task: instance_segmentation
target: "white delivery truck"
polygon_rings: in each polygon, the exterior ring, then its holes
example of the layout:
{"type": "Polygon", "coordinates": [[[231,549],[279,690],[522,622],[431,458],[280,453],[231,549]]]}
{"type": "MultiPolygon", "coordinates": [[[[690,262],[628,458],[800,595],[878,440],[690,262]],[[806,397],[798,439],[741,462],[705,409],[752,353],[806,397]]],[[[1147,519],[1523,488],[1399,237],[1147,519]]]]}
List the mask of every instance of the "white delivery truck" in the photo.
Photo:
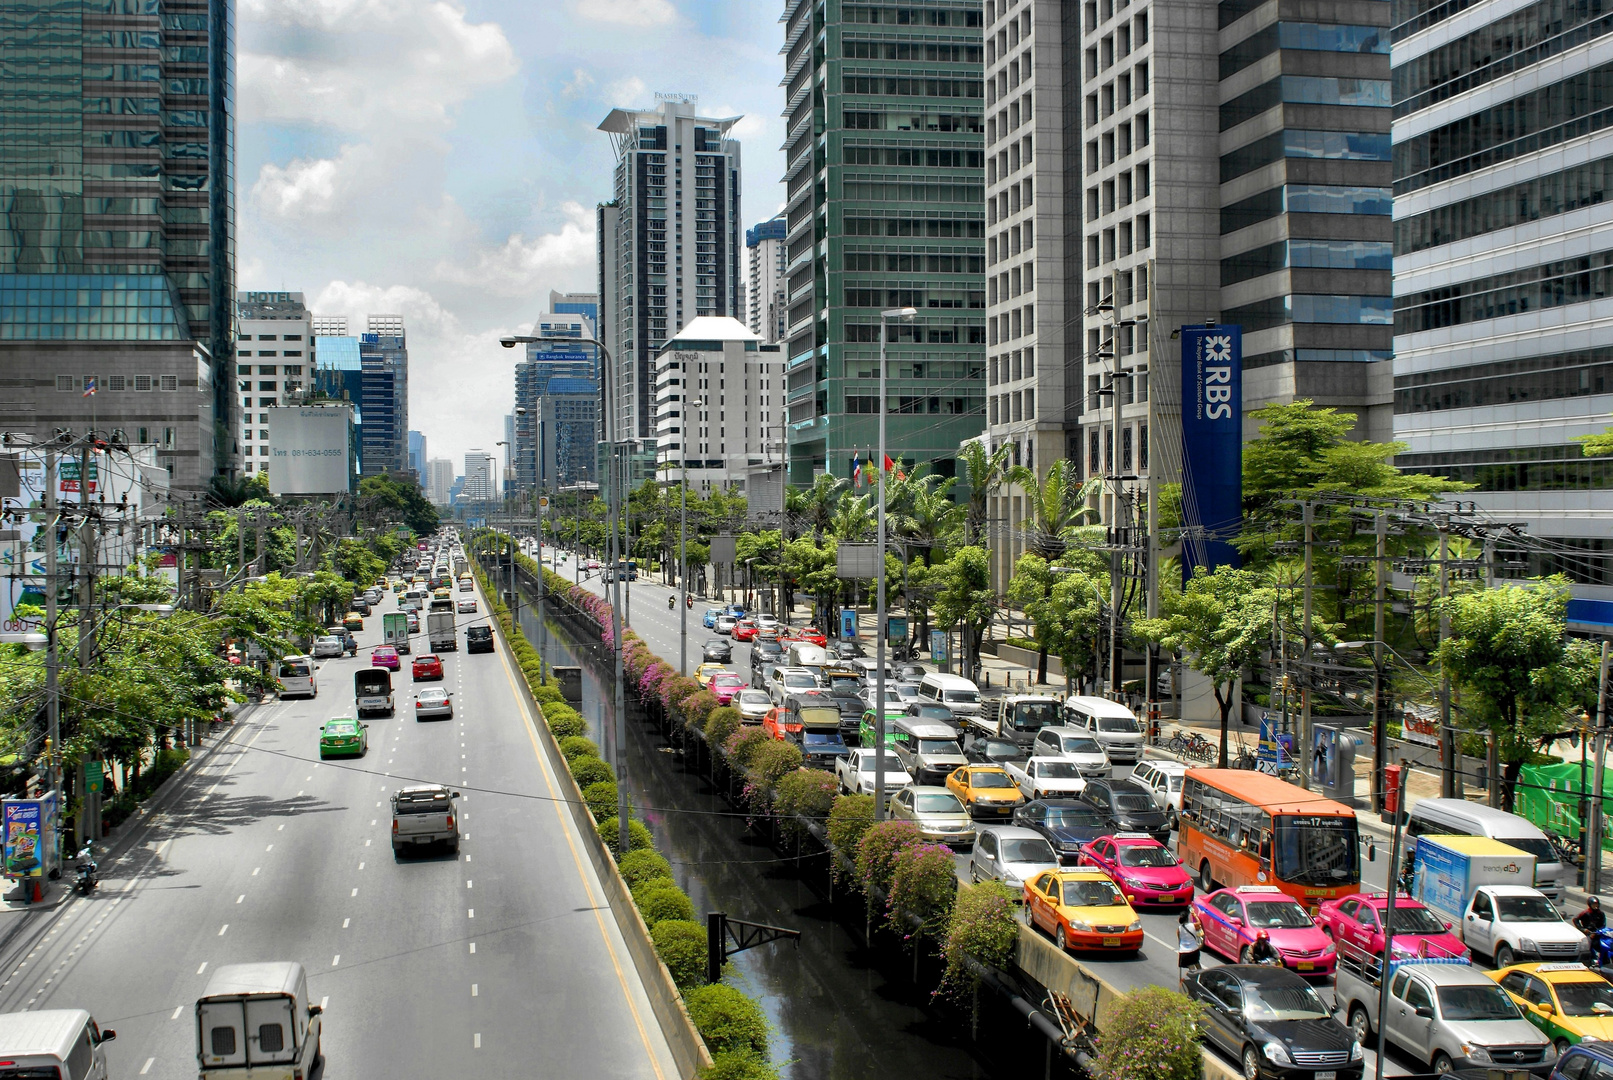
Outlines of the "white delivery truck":
{"type": "Polygon", "coordinates": [[[1443,917],[1474,953],[1493,957],[1499,968],[1524,960],[1573,960],[1584,936],[1565,920],[1549,898],[1532,886],[1536,869],[1534,855],[1485,836],[1420,836],[1414,859],[1413,895],[1443,917]]]}
{"type": "Polygon", "coordinates": [[[457,651],[457,642],[455,622],[455,614],[451,611],[432,611],[427,614],[427,631],[430,647],[433,652],[457,651]]]}
{"type": "Polygon", "coordinates": [[[309,1004],[306,975],[300,963],[286,961],[228,965],[216,969],[196,1007],[200,1080],[309,1080],[321,1058],[321,1006],[309,1004]]]}
{"type": "Polygon", "coordinates": [[[1007,695],[980,702],[980,713],[966,718],[969,724],[984,736],[1013,741],[1021,745],[1029,746],[1043,727],[1058,725],[1062,718],[1060,701],[1049,695],[1007,695]]]}

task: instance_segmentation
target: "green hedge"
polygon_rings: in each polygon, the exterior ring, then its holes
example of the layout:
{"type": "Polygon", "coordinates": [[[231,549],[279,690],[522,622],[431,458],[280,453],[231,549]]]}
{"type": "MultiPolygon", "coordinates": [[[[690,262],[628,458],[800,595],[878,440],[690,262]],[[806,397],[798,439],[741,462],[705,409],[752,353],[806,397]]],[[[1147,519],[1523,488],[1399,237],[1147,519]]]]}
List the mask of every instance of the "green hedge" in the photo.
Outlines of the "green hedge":
{"type": "Polygon", "coordinates": [[[611,816],[618,814],[619,810],[618,804],[619,792],[618,785],[611,781],[600,781],[589,785],[584,790],[584,800],[593,817],[596,824],[611,816]]]}
{"type": "Polygon", "coordinates": [[[686,992],[705,983],[708,946],[706,928],[694,921],[672,918],[658,921],[651,930],[651,939],[661,960],[667,967],[679,989],[686,992]]]}
{"type": "Polygon", "coordinates": [[[693,921],[695,914],[692,901],[671,879],[658,878],[645,883],[633,891],[633,897],[646,923],[652,930],[660,921],[675,920],[693,921]]]}
{"type": "Polygon", "coordinates": [[[551,718],[550,713],[550,708],[544,709],[544,717],[552,734],[558,739],[583,736],[587,729],[586,724],[580,716],[573,712],[569,715],[561,714],[551,718]]]}
{"type": "Polygon", "coordinates": [[[648,881],[660,878],[669,879],[673,876],[671,866],[665,857],[653,850],[636,850],[623,855],[618,861],[618,870],[630,889],[634,888],[648,881]]]}
{"type": "Polygon", "coordinates": [[[713,1055],[713,1064],[699,1074],[701,1080],[779,1080],[779,1073],[771,1064],[747,1053],[728,1052],[713,1055]]]}
{"type": "MultiPolygon", "coordinates": [[[[654,848],[654,839],[648,828],[641,821],[629,820],[629,851],[654,848]]],[[[618,849],[619,827],[619,819],[615,814],[599,822],[598,828],[601,838],[609,849],[614,853],[618,849]]]]}
{"type": "Polygon", "coordinates": [[[578,786],[586,791],[592,785],[602,782],[614,782],[616,778],[613,770],[609,764],[596,757],[582,757],[570,762],[570,769],[578,786]]]}
{"type": "Polygon", "coordinates": [[[568,736],[559,740],[559,747],[562,754],[569,766],[577,757],[600,757],[599,747],[592,740],[582,736],[568,736]]]}
{"type": "Polygon", "coordinates": [[[712,984],[695,989],[686,996],[686,1004],[691,1018],[714,1057],[720,1054],[735,1053],[766,1061],[768,1050],[768,1022],[759,1005],[735,988],[721,984],[712,984]]]}
{"type": "Polygon", "coordinates": [[[712,711],[708,719],[704,730],[709,746],[718,747],[725,745],[728,740],[741,726],[741,719],[738,710],[729,706],[722,706],[712,711]]]}

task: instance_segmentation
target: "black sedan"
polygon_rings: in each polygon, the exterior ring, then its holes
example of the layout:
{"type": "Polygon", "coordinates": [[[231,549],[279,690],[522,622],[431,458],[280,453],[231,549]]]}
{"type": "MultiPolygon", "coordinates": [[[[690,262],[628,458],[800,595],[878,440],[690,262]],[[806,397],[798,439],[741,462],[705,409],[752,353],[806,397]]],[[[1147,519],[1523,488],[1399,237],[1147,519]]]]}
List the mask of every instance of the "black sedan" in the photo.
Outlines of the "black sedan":
{"type": "Polygon", "coordinates": [[[1162,844],[1167,844],[1171,830],[1166,812],[1158,807],[1148,789],[1133,781],[1122,779],[1095,779],[1088,782],[1080,797],[1102,815],[1113,831],[1148,833],[1162,844]]]}
{"type": "Polygon", "coordinates": [[[1188,996],[1206,1007],[1201,1027],[1207,1041],[1237,1061],[1246,1080],[1319,1080],[1330,1076],[1338,1080],[1361,1080],[1364,1066],[1361,1047],[1350,1031],[1333,1017],[1314,989],[1300,976],[1283,968],[1251,965],[1228,965],[1198,972],[1186,980],[1188,996]]]}
{"type": "Polygon", "coordinates": [[[1012,823],[1035,831],[1046,837],[1060,857],[1061,862],[1072,865],[1079,861],[1083,845],[1113,831],[1105,817],[1089,805],[1074,799],[1043,799],[1024,804],[1015,810],[1012,823]]]}
{"type": "Polygon", "coordinates": [[[981,764],[1001,765],[1011,762],[1022,762],[1028,759],[1028,749],[1010,740],[986,738],[976,738],[965,751],[965,756],[969,761],[981,764]]]}
{"type": "Polygon", "coordinates": [[[703,657],[704,662],[721,663],[730,663],[732,656],[732,646],[728,641],[718,638],[706,640],[702,647],[703,657]]]}

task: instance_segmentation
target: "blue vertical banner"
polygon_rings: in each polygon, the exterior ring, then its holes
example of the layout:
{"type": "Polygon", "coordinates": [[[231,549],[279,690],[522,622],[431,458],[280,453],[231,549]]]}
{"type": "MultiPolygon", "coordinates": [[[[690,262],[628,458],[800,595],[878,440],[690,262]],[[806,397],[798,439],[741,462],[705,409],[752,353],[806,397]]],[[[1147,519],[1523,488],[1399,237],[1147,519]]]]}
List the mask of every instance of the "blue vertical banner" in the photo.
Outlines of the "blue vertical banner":
{"type": "Polygon", "coordinates": [[[1182,566],[1185,581],[1197,567],[1240,566],[1240,555],[1231,542],[1241,530],[1242,397],[1241,388],[1241,327],[1234,325],[1183,326],[1181,330],[1183,457],[1182,517],[1183,521],[1182,566]]]}

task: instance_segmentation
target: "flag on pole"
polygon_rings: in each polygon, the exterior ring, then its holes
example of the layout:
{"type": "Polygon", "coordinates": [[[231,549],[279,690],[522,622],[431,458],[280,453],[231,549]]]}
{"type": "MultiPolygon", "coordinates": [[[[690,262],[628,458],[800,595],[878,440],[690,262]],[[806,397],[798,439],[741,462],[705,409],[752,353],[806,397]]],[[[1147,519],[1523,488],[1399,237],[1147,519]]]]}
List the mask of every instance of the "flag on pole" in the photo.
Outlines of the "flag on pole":
{"type": "Polygon", "coordinates": [[[86,398],[95,394],[97,386],[97,376],[84,376],[84,388],[81,396],[86,398]]]}
{"type": "Polygon", "coordinates": [[[862,467],[858,452],[854,451],[854,455],[852,465],[852,482],[854,487],[862,487],[862,467]]]}

